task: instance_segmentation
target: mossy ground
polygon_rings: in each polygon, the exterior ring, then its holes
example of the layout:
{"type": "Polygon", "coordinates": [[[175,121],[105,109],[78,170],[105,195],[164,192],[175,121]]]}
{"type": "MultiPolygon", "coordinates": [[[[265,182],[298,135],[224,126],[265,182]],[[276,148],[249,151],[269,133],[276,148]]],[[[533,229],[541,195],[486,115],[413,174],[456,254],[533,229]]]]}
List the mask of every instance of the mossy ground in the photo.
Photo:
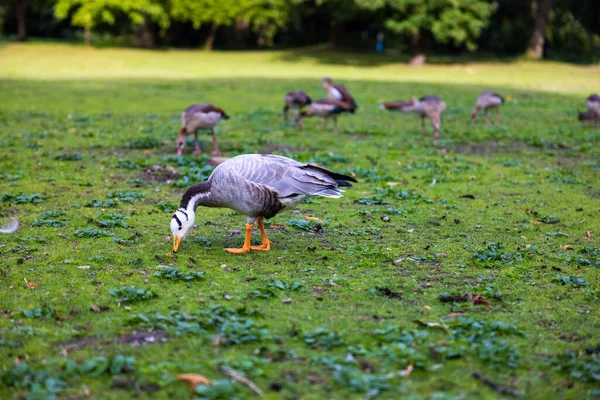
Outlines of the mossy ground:
{"type": "MultiPolygon", "coordinates": [[[[93,398],[187,398],[189,387],[173,380],[178,373],[199,373],[211,379],[225,379],[218,366],[227,365],[250,377],[271,398],[427,398],[499,398],[504,396],[470,376],[474,370],[528,398],[581,398],[598,396],[599,361],[596,347],[599,341],[600,228],[600,131],[576,121],[590,87],[600,87],[598,69],[555,64],[517,63],[430,67],[422,70],[375,62],[307,61],[294,55],[263,53],[232,55],[179,52],[111,51],[52,45],[6,46],[0,50],[0,167],[0,216],[18,216],[22,227],[14,234],[1,236],[0,355],[3,380],[0,397],[51,396],[74,399],[89,392],[93,398]],[[210,174],[206,155],[175,157],[174,141],[183,107],[197,102],[213,102],[233,117],[217,127],[224,156],[271,151],[354,175],[360,181],[339,200],[314,198],[268,222],[272,251],[230,256],[222,248],[241,246],[244,217],[226,209],[198,209],[197,226],[174,256],[171,252],[170,216],[185,188],[210,174]],[[326,74],[343,80],[354,94],[360,107],[357,114],[340,117],[340,133],[321,132],[321,119],[308,119],[302,132],[281,120],[282,97],[288,90],[303,89],[317,99],[322,93],[318,78],[326,74]],[[420,135],[417,117],[378,111],[378,101],[436,93],[449,105],[442,122],[441,139],[420,135]],[[469,113],[480,90],[494,89],[506,96],[501,125],[470,124],[469,113]],[[128,285],[150,290],[159,296],[120,304],[110,291],[128,285]],[[175,281],[154,276],[160,265],[174,266],[184,273],[204,272],[204,279],[175,281]],[[123,338],[154,327],[160,340],[135,348],[123,338]],[[304,224],[304,214],[324,219],[323,225],[304,224]],[[75,370],[67,361],[88,361],[94,366],[75,370]],[[135,358],[135,369],[122,360],[117,354],[135,358]],[[112,362],[110,369],[100,367],[102,355],[112,362]],[[416,367],[408,377],[398,375],[410,365],[416,367]],[[181,315],[209,309],[187,320],[181,315]],[[37,61],[22,55],[44,54],[37,61]],[[232,310],[220,315],[217,304],[232,310]],[[330,332],[312,335],[320,327],[330,332]],[[219,315],[207,322],[206,314],[219,315]]],[[[205,397],[250,397],[250,390],[223,382],[205,397]]],[[[202,136],[204,150],[211,151],[209,135],[202,136]]]]}

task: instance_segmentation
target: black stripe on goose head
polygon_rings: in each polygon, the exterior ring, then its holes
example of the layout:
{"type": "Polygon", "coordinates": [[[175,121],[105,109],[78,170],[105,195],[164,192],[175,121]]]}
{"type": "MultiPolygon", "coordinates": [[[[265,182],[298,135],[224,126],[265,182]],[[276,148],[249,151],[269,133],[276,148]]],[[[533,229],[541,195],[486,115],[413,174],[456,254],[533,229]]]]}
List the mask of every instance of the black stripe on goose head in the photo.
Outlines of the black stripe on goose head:
{"type": "Polygon", "coordinates": [[[186,191],[182,197],[180,204],[180,208],[187,209],[190,201],[195,196],[199,194],[209,193],[211,189],[211,185],[210,182],[203,182],[193,185],[186,191]]]}

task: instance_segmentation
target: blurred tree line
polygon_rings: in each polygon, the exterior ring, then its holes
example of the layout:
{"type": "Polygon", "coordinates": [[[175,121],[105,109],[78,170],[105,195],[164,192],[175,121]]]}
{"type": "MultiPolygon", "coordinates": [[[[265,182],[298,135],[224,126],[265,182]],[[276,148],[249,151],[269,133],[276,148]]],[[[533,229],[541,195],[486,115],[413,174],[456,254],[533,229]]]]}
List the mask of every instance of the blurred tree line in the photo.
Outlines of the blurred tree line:
{"type": "Polygon", "coordinates": [[[476,51],[497,56],[527,55],[534,58],[554,58],[572,61],[600,61],[600,0],[261,0],[0,0],[0,32],[7,36],[15,35],[18,40],[26,40],[28,36],[82,41],[87,44],[130,45],[147,48],[162,47],[197,47],[227,49],[286,48],[328,43],[331,47],[355,51],[374,51],[376,40],[383,40],[385,50],[401,54],[410,54],[412,64],[424,63],[428,54],[456,54],[476,51]]]}

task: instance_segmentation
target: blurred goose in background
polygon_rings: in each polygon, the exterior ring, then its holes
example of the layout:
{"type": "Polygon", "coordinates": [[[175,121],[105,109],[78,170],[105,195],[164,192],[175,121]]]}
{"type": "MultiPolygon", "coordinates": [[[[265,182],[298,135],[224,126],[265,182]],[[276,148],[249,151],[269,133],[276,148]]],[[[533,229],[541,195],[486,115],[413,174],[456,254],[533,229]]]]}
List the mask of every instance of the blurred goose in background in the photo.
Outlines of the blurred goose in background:
{"type": "Polygon", "coordinates": [[[19,225],[19,220],[15,218],[11,218],[10,222],[5,226],[1,228],[0,229],[0,233],[6,234],[10,234],[14,232],[18,229],[19,225]]]}
{"type": "Polygon", "coordinates": [[[178,155],[182,155],[186,136],[193,133],[195,137],[195,149],[193,154],[200,154],[201,151],[198,140],[198,130],[202,129],[211,131],[213,138],[214,149],[211,154],[216,155],[220,154],[217,139],[214,128],[222,119],[229,119],[229,116],[221,109],[210,104],[194,104],[185,109],[181,116],[182,122],[182,127],[176,140],[178,155]]]}
{"type": "Polygon", "coordinates": [[[337,119],[339,114],[346,112],[352,112],[352,105],[339,100],[326,98],[324,99],[319,99],[311,103],[310,107],[306,110],[300,112],[296,118],[296,122],[299,129],[303,128],[302,118],[318,116],[323,118],[323,131],[327,131],[327,124],[329,119],[333,119],[334,123],[333,131],[338,132],[338,123],[337,119]]]}
{"type": "Polygon", "coordinates": [[[500,107],[505,101],[503,97],[499,94],[495,92],[487,91],[483,91],[479,96],[477,100],[476,105],[471,114],[472,123],[476,122],[477,115],[481,109],[484,111],[486,123],[488,124],[490,123],[488,111],[491,109],[496,109],[496,119],[495,123],[498,124],[500,123],[500,107]]]}
{"type": "Polygon", "coordinates": [[[421,130],[422,134],[425,134],[425,117],[429,117],[431,119],[434,130],[434,137],[438,138],[441,125],[441,116],[446,107],[445,103],[437,96],[424,96],[417,100],[414,96],[408,101],[385,102],[380,104],[380,108],[384,110],[410,112],[414,113],[420,116],[421,120],[421,130]]]}
{"type": "Polygon", "coordinates": [[[268,251],[271,243],[267,236],[264,226],[264,219],[272,218],[284,209],[291,208],[309,196],[319,196],[333,198],[342,197],[342,187],[351,187],[350,182],[357,182],[354,178],[333,172],[319,166],[301,163],[283,156],[254,154],[232,157],[216,167],[207,181],[193,185],[183,194],[179,207],[172,217],[170,225],[174,240],[173,251],[177,251],[182,241],[187,235],[195,220],[197,206],[230,208],[246,216],[245,240],[242,248],[226,248],[227,253],[244,253],[253,250],[268,251]],[[254,221],[257,221],[263,244],[254,247],[250,244],[254,221]]]}
{"type": "Polygon", "coordinates": [[[294,110],[298,111],[296,116],[291,116],[295,119],[301,110],[312,103],[312,99],[303,91],[291,91],[286,94],[284,101],[284,106],[283,110],[284,114],[284,119],[287,123],[288,119],[288,114],[290,110],[294,110]]]}
{"type": "Polygon", "coordinates": [[[348,105],[348,110],[350,113],[354,113],[358,107],[354,99],[346,87],[342,84],[338,84],[334,83],[332,79],[328,77],[326,77],[321,80],[323,88],[326,90],[329,99],[333,100],[337,100],[344,103],[348,105]]]}
{"type": "Polygon", "coordinates": [[[600,129],[600,96],[597,94],[591,94],[586,100],[586,104],[588,108],[588,110],[593,116],[593,120],[597,121],[596,122],[597,127],[600,129]]]}

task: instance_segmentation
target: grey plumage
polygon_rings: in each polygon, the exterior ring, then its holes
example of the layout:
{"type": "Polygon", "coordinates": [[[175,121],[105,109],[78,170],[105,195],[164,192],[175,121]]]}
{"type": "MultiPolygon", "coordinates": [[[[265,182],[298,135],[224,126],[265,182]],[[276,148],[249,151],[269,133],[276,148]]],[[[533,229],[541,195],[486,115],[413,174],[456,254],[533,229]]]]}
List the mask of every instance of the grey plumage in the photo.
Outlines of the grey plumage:
{"type": "Polygon", "coordinates": [[[16,218],[11,218],[10,222],[5,226],[1,228],[0,229],[0,233],[6,234],[10,234],[14,232],[18,229],[19,225],[19,220],[16,218]]]}
{"type": "MultiPolygon", "coordinates": [[[[212,207],[225,207],[230,208],[250,217],[261,217],[270,218],[286,207],[291,207],[307,197],[314,196],[337,198],[341,197],[343,190],[339,188],[352,186],[349,182],[357,182],[354,178],[333,172],[321,167],[303,163],[278,155],[251,154],[238,156],[228,160],[217,166],[207,181],[208,189],[204,186],[202,190],[208,194],[199,197],[200,201],[196,206],[201,205],[212,207]]],[[[192,199],[195,193],[190,193],[187,198],[192,199]]],[[[185,209],[189,205],[181,203],[181,207],[185,209]]]]}

